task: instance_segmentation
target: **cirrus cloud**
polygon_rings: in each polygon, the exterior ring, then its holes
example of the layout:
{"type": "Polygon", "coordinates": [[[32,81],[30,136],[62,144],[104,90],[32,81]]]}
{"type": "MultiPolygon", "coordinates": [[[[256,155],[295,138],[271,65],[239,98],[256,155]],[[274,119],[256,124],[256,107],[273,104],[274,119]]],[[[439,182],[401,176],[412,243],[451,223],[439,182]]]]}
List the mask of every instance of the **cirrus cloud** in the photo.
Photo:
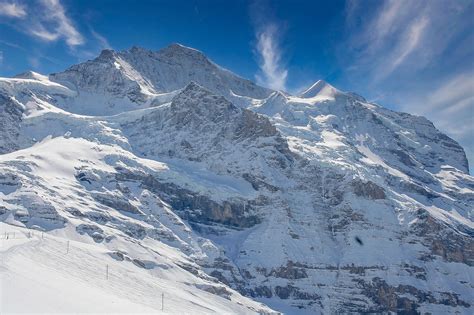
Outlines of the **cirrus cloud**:
{"type": "Polygon", "coordinates": [[[55,41],[61,38],[65,40],[68,46],[72,47],[83,44],[85,42],[84,38],[75,27],[72,21],[66,14],[66,12],[59,0],[41,0],[40,3],[44,11],[44,13],[41,18],[36,21],[31,29],[30,34],[46,41],[55,41]]]}
{"type": "Polygon", "coordinates": [[[70,48],[84,44],[85,42],[84,36],[79,32],[71,18],[67,14],[66,10],[59,0],[40,0],[22,3],[17,0],[8,2],[0,2],[0,14],[11,18],[3,22],[11,26],[19,31],[45,42],[55,42],[63,39],[70,48]]]}
{"type": "Polygon", "coordinates": [[[0,15],[15,18],[24,18],[27,14],[27,13],[24,6],[18,3],[12,2],[0,2],[0,15]]]}
{"type": "Polygon", "coordinates": [[[259,65],[261,73],[256,75],[257,84],[263,85],[275,90],[285,90],[288,71],[284,69],[281,63],[281,52],[278,41],[276,36],[277,32],[277,27],[273,25],[268,25],[261,31],[256,34],[257,42],[256,49],[259,55],[259,65]]]}
{"type": "Polygon", "coordinates": [[[283,60],[283,50],[281,44],[282,35],[284,32],[284,24],[277,19],[270,3],[266,1],[255,1],[249,6],[250,15],[255,31],[255,42],[254,51],[256,55],[259,68],[259,72],[255,76],[257,83],[263,86],[276,90],[286,90],[286,86],[288,71],[283,60]]]}

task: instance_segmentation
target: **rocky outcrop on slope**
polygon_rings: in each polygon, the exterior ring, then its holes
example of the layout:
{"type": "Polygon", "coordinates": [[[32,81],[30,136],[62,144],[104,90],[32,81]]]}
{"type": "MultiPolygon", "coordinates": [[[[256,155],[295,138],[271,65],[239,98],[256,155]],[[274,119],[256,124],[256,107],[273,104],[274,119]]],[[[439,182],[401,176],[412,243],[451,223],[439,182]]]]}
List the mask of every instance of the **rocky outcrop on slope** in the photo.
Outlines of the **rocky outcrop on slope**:
{"type": "Polygon", "coordinates": [[[181,93],[176,96],[170,104],[159,107],[142,116],[137,120],[121,122],[121,126],[134,150],[141,155],[147,157],[182,159],[203,163],[211,170],[219,174],[232,174],[245,177],[245,173],[251,172],[253,176],[264,178],[270,181],[269,170],[265,171],[258,165],[263,162],[271,168],[283,169],[290,166],[295,157],[290,151],[286,142],[267,118],[245,109],[238,108],[221,96],[213,94],[195,83],[190,83],[181,93]],[[226,148],[232,148],[231,152],[226,148]],[[143,137],[144,133],[149,136],[143,137]]]}
{"type": "Polygon", "coordinates": [[[384,190],[381,187],[374,183],[370,181],[366,182],[364,182],[360,180],[356,180],[352,182],[353,190],[354,188],[354,193],[358,196],[360,196],[375,200],[380,199],[385,199],[386,197],[384,190]]]}
{"type": "MultiPolygon", "coordinates": [[[[128,182],[132,181],[137,183],[142,187],[156,194],[170,205],[177,214],[191,223],[199,223],[205,225],[211,225],[214,223],[222,224],[228,227],[241,228],[248,228],[260,223],[261,219],[256,214],[254,207],[258,206],[262,201],[256,200],[229,200],[219,203],[213,200],[208,196],[196,193],[191,190],[180,187],[172,183],[161,182],[154,177],[145,173],[130,172],[129,170],[121,168],[115,176],[118,182],[128,182]]],[[[119,210],[120,207],[113,207],[119,210]]]]}
{"type": "Polygon", "coordinates": [[[17,102],[9,96],[7,96],[0,94],[0,154],[5,154],[14,151],[18,149],[18,139],[20,131],[20,126],[22,119],[22,115],[24,110],[22,106],[17,102]]]}
{"type": "Polygon", "coordinates": [[[444,261],[452,262],[463,263],[474,267],[474,229],[460,226],[456,227],[451,226],[431,216],[427,210],[423,209],[418,209],[416,214],[418,219],[412,226],[414,234],[422,238],[423,242],[431,250],[420,258],[426,260],[432,260],[440,256],[444,261]]]}

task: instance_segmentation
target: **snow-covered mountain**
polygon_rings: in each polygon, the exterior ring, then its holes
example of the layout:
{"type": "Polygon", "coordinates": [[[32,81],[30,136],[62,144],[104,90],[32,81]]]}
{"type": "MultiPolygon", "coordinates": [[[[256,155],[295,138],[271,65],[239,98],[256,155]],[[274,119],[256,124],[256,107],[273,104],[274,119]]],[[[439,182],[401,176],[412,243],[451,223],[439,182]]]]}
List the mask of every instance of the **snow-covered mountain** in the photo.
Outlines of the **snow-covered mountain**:
{"type": "Polygon", "coordinates": [[[252,82],[241,78],[215,64],[199,51],[177,44],[173,44],[156,52],[136,47],[120,52],[105,49],[96,59],[71,67],[63,72],[50,75],[51,80],[66,85],[79,93],[74,99],[59,100],[58,106],[78,114],[95,115],[109,115],[140,108],[144,108],[168,101],[181,89],[185,87],[189,82],[193,81],[219,95],[223,95],[239,105],[244,106],[256,99],[266,98],[272,91],[258,86],[252,82]]]}
{"type": "MultiPolygon", "coordinates": [[[[133,290],[147,290],[148,280],[164,281],[174,299],[173,312],[216,313],[284,312],[289,314],[388,312],[447,314],[452,313],[471,314],[474,307],[474,223],[472,219],[474,204],[474,179],[470,174],[464,150],[425,118],[392,111],[368,102],[356,93],[343,92],[320,80],[298,96],[263,88],[220,67],[196,50],[175,44],[155,52],[136,47],[120,52],[105,50],[96,58],[47,77],[32,72],[0,80],[0,219],[6,232],[13,225],[47,232],[51,243],[39,239],[13,246],[3,252],[12,262],[27,258],[29,262],[55,260],[50,249],[66,238],[81,248],[80,255],[90,256],[90,271],[105,258],[111,266],[144,282],[133,290]]],[[[141,299],[92,281],[93,290],[102,290],[108,298],[112,295],[147,310],[159,310],[159,304],[147,297],[141,299]]],[[[12,283],[20,271],[8,262],[0,273],[12,283]]],[[[17,310],[7,302],[6,311],[17,310]]],[[[85,268],[76,262],[73,268],[85,268]]]]}

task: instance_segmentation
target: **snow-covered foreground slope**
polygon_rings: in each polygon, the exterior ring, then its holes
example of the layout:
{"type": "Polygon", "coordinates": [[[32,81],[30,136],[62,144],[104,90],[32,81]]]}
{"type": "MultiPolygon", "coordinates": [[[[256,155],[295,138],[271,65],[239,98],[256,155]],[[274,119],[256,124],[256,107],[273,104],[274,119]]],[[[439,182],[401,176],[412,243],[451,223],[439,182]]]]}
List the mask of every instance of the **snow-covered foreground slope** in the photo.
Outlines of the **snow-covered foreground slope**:
{"type": "MultiPolygon", "coordinates": [[[[184,307],[169,312],[209,313],[270,312],[252,298],[288,314],[363,312],[429,312],[434,314],[473,313],[474,224],[472,220],[474,200],[474,178],[470,176],[464,150],[424,118],[387,110],[353,93],[343,92],[320,80],[299,96],[270,91],[240,78],[210,62],[202,53],[177,44],[154,53],[137,47],[123,52],[105,51],[97,58],[48,77],[29,72],[13,79],[0,79],[0,220],[8,224],[45,232],[52,240],[75,242],[101,271],[106,260],[114,268],[152,277],[138,281],[137,293],[159,281],[176,291],[176,303],[184,307]],[[198,300],[212,294],[208,304],[198,300]]],[[[89,284],[117,303],[126,303],[122,310],[138,312],[161,307],[154,296],[162,284],[143,294],[143,299],[120,300],[127,284],[110,289],[104,285],[89,284]]],[[[33,237],[24,246],[37,246],[33,237]]],[[[56,277],[63,278],[61,266],[56,277]]],[[[43,273],[52,276],[52,268],[43,273]]]]}
{"type": "MultiPolygon", "coordinates": [[[[222,296],[215,294],[205,282],[197,281],[188,271],[170,270],[170,261],[165,258],[174,256],[162,248],[151,263],[158,267],[142,267],[138,261],[118,260],[107,247],[98,246],[78,237],[68,229],[63,230],[58,233],[43,233],[1,223],[0,252],[2,256],[0,275],[0,310],[1,314],[16,313],[152,313],[175,314],[237,314],[264,313],[269,310],[256,303],[220,287],[216,287],[222,296]]],[[[122,249],[128,245],[116,239],[114,246],[122,249]]],[[[137,251],[136,255],[145,256],[137,251]]]]}

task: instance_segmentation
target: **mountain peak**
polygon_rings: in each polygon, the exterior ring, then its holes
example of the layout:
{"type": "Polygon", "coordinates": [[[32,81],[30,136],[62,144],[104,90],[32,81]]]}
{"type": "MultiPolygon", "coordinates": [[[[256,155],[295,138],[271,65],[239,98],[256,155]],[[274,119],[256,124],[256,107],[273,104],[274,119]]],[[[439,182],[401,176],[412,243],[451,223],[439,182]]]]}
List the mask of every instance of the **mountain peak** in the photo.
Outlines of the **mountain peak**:
{"type": "Polygon", "coordinates": [[[315,97],[319,95],[323,96],[327,96],[334,97],[335,94],[340,93],[340,91],[325,81],[323,80],[318,80],[312,85],[302,93],[299,96],[303,98],[311,98],[315,97]]]}
{"type": "Polygon", "coordinates": [[[204,96],[212,95],[212,93],[208,90],[194,81],[190,81],[181,91],[181,92],[176,95],[173,99],[173,100],[177,100],[184,97],[185,98],[189,98],[187,97],[192,96],[197,99],[204,96]]]}
{"type": "Polygon", "coordinates": [[[43,81],[48,80],[48,77],[39,73],[32,71],[27,71],[22,73],[21,73],[14,76],[14,78],[25,79],[29,79],[43,81]]]}
{"type": "MultiPolygon", "coordinates": [[[[205,134],[217,132],[220,136],[229,139],[254,139],[260,137],[277,137],[278,146],[277,151],[284,152],[285,156],[289,152],[286,143],[281,138],[275,127],[266,116],[260,115],[249,110],[236,107],[234,104],[221,95],[215,94],[204,87],[192,81],[179,94],[174,97],[170,105],[171,112],[174,118],[173,127],[178,126],[181,131],[185,125],[187,129],[193,132],[200,130],[197,134],[201,137],[205,134]]],[[[197,143],[200,141],[196,140],[190,143],[197,143]]],[[[287,156],[289,160],[292,157],[287,156]]],[[[214,135],[212,138],[216,139],[214,135]]]]}
{"type": "Polygon", "coordinates": [[[185,56],[207,60],[207,58],[204,54],[204,53],[196,49],[189,47],[183,45],[178,43],[173,43],[168,46],[159,50],[158,53],[159,54],[163,56],[170,57],[181,56],[185,56]]]}
{"type": "Polygon", "coordinates": [[[208,90],[194,81],[190,81],[185,87],[183,90],[183,92],[192,91],[200,90],[207,91],[210,93],[208,90]]]}
{"type": "Polygon", "coordinates": [[[194,48],[183,45],[179,43],[172,43],[166,47],[160,50],[166,50],[166,49],[178,51],[191,51],[198,52],[202,54],[202,52],[194,48]]]}
{"type": "Polygon", "coordinates": [[[286,102],[288,99],[288,97],[284,92],[280,91],[275,91],[267,98],[267,102],[269,100],[280,100],[286,102]]]}
{"type": "Polygon", "coordinates": [[[110,49],[103,49],[100,54],[97,58],[99,60],[109,60],[115,57],[116,56],[116,52],[114,50],[110,49]]]}
{"type": "Polygon", "coordinates": [[[129,50],[128,48],[128,51],[134,53],[146,52],[150,52],[151,51],[147,49],[139,46],[135,46],[136,45],[132,46],[129,50]]]}
{"type": "Polygon", "coordinates": [[[220,107],[236,109],[234,105],[228,101],[222,96],[214,94],[212,92],[193,81],[191,81],[182,91],[173,98],[172,103],[172,108],[178,108],[182,109],[191,107],[192,108],[203,106],[208,107],[208,111],[213,107],[220,107]]]}

